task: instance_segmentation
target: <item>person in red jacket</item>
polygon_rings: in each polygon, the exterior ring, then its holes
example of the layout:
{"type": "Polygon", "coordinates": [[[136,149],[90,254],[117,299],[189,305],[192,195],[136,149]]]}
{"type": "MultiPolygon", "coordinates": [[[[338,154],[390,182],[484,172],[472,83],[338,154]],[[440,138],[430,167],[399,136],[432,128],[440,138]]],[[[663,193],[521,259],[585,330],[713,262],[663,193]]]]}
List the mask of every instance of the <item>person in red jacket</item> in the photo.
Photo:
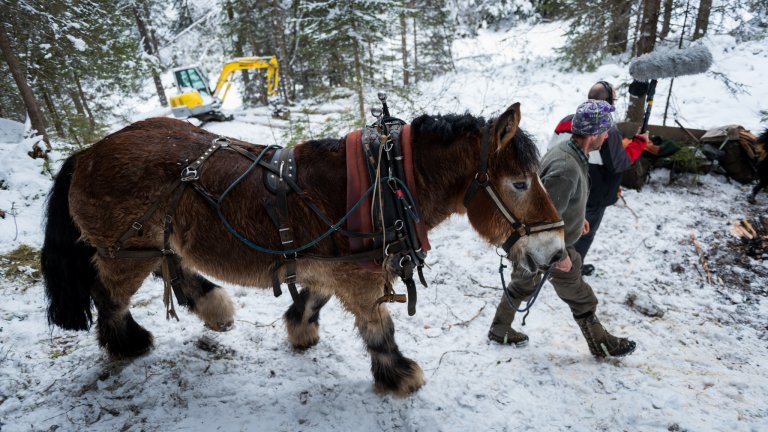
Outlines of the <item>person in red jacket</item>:
{"type": "MultiPolygon", "coordinates": [[[[573,246],[584,260],[602,220],[606,208],[615,203],[618,199],[622,173],[631,167],[634,162],[647,146],[649,135],[647,131],[643,134],[637,134],[625,148],[622,143],[622,137],[617,127],[613,126],[610,130],[607,138],[600,150],[591,152],[589,156],[589,167],[590,187],[586,210],[585,233],[573,246]]],[[[600,81],[592,86],[588,94],[589,99],[603,100],[614,106],[616,95],[614,87],[606,81],[600,81]]],[[[560,121],[555,130],[557,141],[570,138],[572,114],[560,121]]],[[[594,274],[595,268],[592,264],[583,264],[582,269],[582,274],[588,276],[594,274]]]]}

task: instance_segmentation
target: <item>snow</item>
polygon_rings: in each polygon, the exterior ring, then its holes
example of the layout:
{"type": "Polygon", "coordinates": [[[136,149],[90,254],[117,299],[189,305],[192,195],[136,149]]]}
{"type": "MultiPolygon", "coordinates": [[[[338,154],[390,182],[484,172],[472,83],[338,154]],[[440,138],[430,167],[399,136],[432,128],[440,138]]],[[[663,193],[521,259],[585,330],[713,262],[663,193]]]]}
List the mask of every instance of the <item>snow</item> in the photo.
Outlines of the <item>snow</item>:
{"type": "MultiPolygon", "coordinates": [[[[322,310],[320,344],[300,354],[288,345],[280,317],[290,303],[290,296],[273,297],[271,291],[225,286],[237,305],[236,326],[227,333],[212,333],[193,315],[180,311],[180,322],[165,321],[161,281],[149,278],[132,301],[134,318],[154,334],[156,349],[135,361],[111,361],[96,343],[94,332],[73,332],[47,327],[43,287],[0,277],[0,427],[4,431],[43,430],[396,430],[444,431],[483,430],[712,430],[755,431],[768,429],[767,316],[765,260],[713,269],[739,276],[709,285],[702,274],[691,238],[692,232],[708,253],[727,241],[729,224],[746,216],[748,186],[726,182],[722,177],[702,176],[668,185],[668,172],[656,171],[642,192],[624,191],[626,203],[608,209],[588,259],[598,270],[588,279],[600,300],[598,314],[610,332],[637,340],[638,351],[623,360],[595,361],[565,305],[546,284],[524,327],[514,324],[532,339],[525,349],[504,347],[488,342],[485,336],[499,298],[498,255],[477,237],[465,218],[456,216],[430,233],[428,288],[421,288],[416,316],[408,317],[404,305],[390,305],[400,350],[423,367],[427,385],[406,399],[374,394],[369,358],[349,316],[334,299],[322,310]],[[665,311],[662,317],[649,318],[623,303],[629,292],[665,311]]],[[[517,28],[507,33],[481,31],[478,38],[456,42],[457,71],[421,84],[413,107],[392,96],[389,107],[406,118],[421,112],[468,112],[489,117],[517,101],[522,103],[523,127],[536,138],[542,150],[557,120],[574,110],[594,81],[604,78],[617,83],[630,80],[625,66],[607,63],[593,73],[560,72],[552,50],[563,42],[558,23],[517,28]]],[[[747,86],[750,93],[732,96],[712,74],[675,79],[673,112],[693,129],[735,122],[759,131],[759,110],[768,96],[760,71],[768,70],[768,48],[761,42],[736,43],[730,36],[716,35],[704,40],[714,55],[714,69],[747,86]]],[[[25,244],[40,247],[44,197],[51,184],[41,162],[25,156],[33,140],[0,146],[0,209],[16,213],[0,220],[0,254],[25,244]]],[[[269,119],[267,108],[236,111],[235,122],[207,124],[207,130],[266,145],[285,141],[287,122],[269,119]]],[[[327,120],[322,114],[338,112],[346,101],[335,100],[306,115],[320,129],[327,120]]],[[[661,124],[662,98],[658,98],[651,124],[661,124]]],[[[767,195],[758,196],[758,214],[766,215],[767,195]]],[[[660,80],[656,95],[666,95],[669,83],[660,80]]],[[[142,107],[140,113],[158,113],[157,107],[142,107]]]]}
{"type": "Polygon", "coordinates": [[[88,47],[87,43],[81,39],[73,36],[71,35],[66,35],[66,36],[70,41],[73,45],[76,50],[81,51],[85,51],[88,47]]]}
{"type": "Polygon", "coordinates": [[[24,124],[12,120],[0,118],[0,144],[12,143],[16,143],[20,142],[23,136],[25,129],[24,124]]]}

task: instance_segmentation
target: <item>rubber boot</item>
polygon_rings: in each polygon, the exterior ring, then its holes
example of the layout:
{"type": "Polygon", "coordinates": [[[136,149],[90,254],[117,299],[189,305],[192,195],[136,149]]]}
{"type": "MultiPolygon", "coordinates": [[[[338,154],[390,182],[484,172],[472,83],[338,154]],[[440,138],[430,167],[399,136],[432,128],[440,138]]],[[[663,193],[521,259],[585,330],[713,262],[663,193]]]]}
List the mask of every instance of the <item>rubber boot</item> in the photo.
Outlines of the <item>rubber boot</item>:
{"type": "Polygon", "coordinates": [[[607,332],[595,315],[592,314],[586,317],[576,320],[587,342],[590,352],[596,357],[604,358],[609,357],[622,357],[630,354],[636,349],[636,343],[628,339],[616,337],[607,332]]]}
{"type": "MultiPolygon", "coordinates": [[[[512,345],[518,347],[522,347],[527,345],[529,340],[528,336],[521,332],[515,330],[510,326],[514,319],[516,311],[509,304],[505,298],[502,298],[497,308],[488,336],[489,339],[500,344],[507,345],[512,345]]],[[[515,305],[519,309],[520,301],[514,299],[515,305]]]]}

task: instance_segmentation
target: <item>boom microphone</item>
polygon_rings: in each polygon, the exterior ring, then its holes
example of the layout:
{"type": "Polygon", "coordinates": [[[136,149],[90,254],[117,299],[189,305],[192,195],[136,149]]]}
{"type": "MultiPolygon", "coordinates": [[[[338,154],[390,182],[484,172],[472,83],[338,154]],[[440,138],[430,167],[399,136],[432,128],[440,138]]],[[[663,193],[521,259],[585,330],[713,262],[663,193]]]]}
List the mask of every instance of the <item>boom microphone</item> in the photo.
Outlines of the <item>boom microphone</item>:
{"type": "Polygon", "coordinates": [[[685,49],[667,48],[660,48],[650,53],[639,56],[631,62],[629,70],[630,74],[635,80],[642,81],[696,74],[706,72],[711,65],[713,60],[710,52],[704,45],[697,45],[685,49]]]}
{"type": "Polygon", "coordinates": [[[712,63],[712,55],[704,45],[696,45],[685,49],[661,48],[638,57],[631,62],[629,71],[634,80],[635,89],[643,86],[650,79],[647,89],[646,106],[644,118],[640,133],[644,133],[646,131],[653,103],[657,79],[702,73],[708,70],[712,63]]]}

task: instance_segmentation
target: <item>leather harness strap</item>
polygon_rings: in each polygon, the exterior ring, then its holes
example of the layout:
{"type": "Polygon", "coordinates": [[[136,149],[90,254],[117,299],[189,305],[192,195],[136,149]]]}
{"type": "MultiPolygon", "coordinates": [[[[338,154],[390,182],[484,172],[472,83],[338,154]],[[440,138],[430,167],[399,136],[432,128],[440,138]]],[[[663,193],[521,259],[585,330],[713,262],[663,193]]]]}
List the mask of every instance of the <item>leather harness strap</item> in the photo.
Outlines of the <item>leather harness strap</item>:
{"type": "MultiPolygon", "coordinates": [[[[270,166],[276,165],[278,173],[266,173],[268,188],[274,187],[275,200],[276,204],[274,207],[265,203],[269,215],[277,227],[281,244],[284,250],[289,251],[295,248],[294,235],[287,203],[288,194],[292,191],[286,180],[293,177],[296,173],[294,152],[294,148],[275,149],[270,166]]],[[[288,285],[289,291],[295,303],[298,299],[298,292],[296,286],[296,265],[297,253],[290,254],[286,253],[281,261],[273,266],[272,274],[273,290],[276,297],[282,294],[278,273],[280,267],[285,267],[285,273],[284,282],[288,285]]]]}
{"type": "Polygon", "coordinates": [[[183,170],[179,180],[165,187],[160,196],[150,207],[110,248],[97,247],[97,252],[103,257],[115,259],[125,258],[134,259],[162,258],[161,268],[164,282],[164,302],[166,306],[166,319],[172,317],[178,320],[170,293],[171,289],[180,305],[187,305],[189,302],[182,289],[183,275],[180,262],[171,246],[170,241],[173,230],[173,215],[188,183],[199,178],[199,169],[206,160],[218,149],[229,144],[229,140],[221,137],[214,140],[209,148],[198,158],[183,170]],[[131,238],[142,235],[145,223],[154,215],[161,205],[170,196],[166,206],[163,221],[163,249],[123,249],[124,243],[131,238]]]}

